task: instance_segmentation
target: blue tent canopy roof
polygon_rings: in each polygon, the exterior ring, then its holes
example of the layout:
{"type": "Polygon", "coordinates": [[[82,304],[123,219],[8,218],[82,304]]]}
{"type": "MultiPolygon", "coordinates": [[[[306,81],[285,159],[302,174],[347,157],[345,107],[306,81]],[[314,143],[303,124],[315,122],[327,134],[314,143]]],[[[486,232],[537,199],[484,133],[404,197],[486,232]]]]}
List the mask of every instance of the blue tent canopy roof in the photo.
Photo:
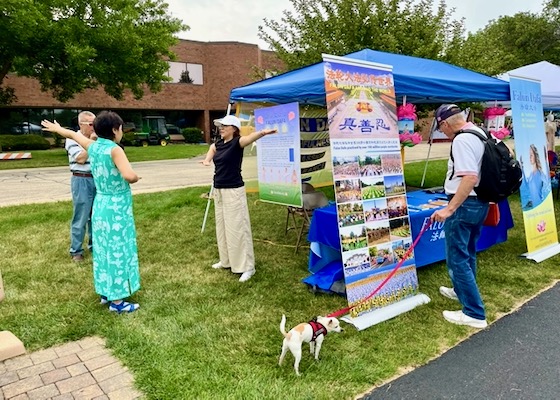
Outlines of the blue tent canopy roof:
{"type": "MultiPolygon", "coordinates": [[[[499,100],[510,100],[509,83],[504,81],[439,61],[389,53],[367,49],[346,55],[345,58],[369,61],[393,66],[393,74],[397,98],[400,103],[405,95],[408,103],[451,103],[499,100]]],[[[295,101],[306,104],[325,105],[324,68],[324,62],[312,65],[288,72],[256,83],[233,89],[230,95],[230,102],[261,102],[279,104],[283,104],[295,101]]]]}

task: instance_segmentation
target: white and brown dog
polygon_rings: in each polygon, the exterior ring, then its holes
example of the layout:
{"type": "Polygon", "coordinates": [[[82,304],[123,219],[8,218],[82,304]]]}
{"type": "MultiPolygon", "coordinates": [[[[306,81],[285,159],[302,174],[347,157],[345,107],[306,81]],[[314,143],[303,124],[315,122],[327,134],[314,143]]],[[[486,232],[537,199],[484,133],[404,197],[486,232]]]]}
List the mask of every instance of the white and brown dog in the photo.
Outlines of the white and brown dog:
{"type": "Polygon", "coordinates": [[[339,322],[335,317],[325,317],[319,316],[308,323],[299,323],[287,333],[285,330],[286,318],[283,314],[280,325],[280,331],[284,337],[281,354],[279,360],[279,365],[281,365],[289,348],[295,358],[294,367],[297,375],[300,375],[299,370],[299,364],[301,360],[302,352],[302,345],[304,341],[310,343],[310,353],[314,354],[314,358],[318,360],[320,350],[323,341],[328,332],[342,332],[339,322]]]}

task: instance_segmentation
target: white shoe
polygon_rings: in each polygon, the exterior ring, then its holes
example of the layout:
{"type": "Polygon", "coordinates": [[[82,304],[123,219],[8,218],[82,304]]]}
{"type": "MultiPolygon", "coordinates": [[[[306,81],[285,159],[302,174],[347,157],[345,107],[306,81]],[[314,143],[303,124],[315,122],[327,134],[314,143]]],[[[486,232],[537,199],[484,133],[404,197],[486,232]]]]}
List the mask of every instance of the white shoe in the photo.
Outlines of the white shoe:
{"type": "Polygon", "coordinates": [[[253,270],[247,271],[243,273],[239,279],[239,282],[244,282],[248,281],[255,273],[256,271],[254,268],[253,270]]]}
{"type": "Polygon", "coordinates": [[[449,322],[459,325],[466,325],[474,328],[483,329],[488,326],[486,319],[482,320],[473,318],[464,314],[461,310],[458,311],[443,311],[443,317],[449,322]]]}
{"type": "Polygon", "coordinates": [[[448,298],[452,300],[459,301],[458,297],[455,292],[454,289],[455,288],[449,288],[444,286],[440,286],[439,289],[440,294],[444,295],[443,296],[448,298]]]}
{"type": "Polygon", "coordinates": [[[210,266],[214,269],[219,269],[230,268],[228,267],[224,267],[222,263],[220,262],[216,263],[211,265],[213,266],[210,266]]]}

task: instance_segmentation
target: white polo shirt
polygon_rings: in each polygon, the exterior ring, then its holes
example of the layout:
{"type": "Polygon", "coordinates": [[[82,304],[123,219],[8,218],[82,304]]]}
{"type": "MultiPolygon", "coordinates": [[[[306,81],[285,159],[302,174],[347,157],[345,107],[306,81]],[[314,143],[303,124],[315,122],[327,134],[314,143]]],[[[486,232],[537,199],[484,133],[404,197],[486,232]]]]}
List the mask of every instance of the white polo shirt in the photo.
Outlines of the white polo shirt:
{"type": "MultiPolygon", "coordinates": [[[[464,132],[454,137],[452,144],[453,161],[450,156],[448,163],[448,169],[444,187],[446,194],[451,195],[456,193],[463,176],[475,176],[480,177],[481,164],[484,151],[484,143],[479,137],[471,133],[464,132]],[[453,172],[453,177],[450,176],[453,172]]],[[[475,130],[486,136],[483,130],[470,122],[468,122],[460,129],[470,129],[475,130]]],[[[473,189],[469,195],[477,196],[473,189]]]]}

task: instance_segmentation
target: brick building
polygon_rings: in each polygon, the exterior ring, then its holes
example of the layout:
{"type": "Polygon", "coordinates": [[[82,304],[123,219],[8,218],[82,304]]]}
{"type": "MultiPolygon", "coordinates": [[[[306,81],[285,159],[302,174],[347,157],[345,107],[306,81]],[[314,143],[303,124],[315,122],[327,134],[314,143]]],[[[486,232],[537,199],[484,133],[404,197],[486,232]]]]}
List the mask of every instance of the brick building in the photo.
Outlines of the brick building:
{"type": "Polygon", "coordinates": [[[0,107],[0,133],[8,133],[26,130],[36,130],[42,118],[55,118],[65,126],[75,126],[78,111],[89,110],[94,112],[106,109],[117,111],[125,121],[138,124],[143,116],[154,115],[164,115],[166,122],[182,127],[197,127],[203,130],[207,141],[212,127],[212,120],[223,116],[227,108],[230,92],[233,88],[255,82],[254,66],[270,71],[277,70],[282,67],[274,52],[259,49],[258,45],[236,42],[202,42],[186,40],[180,40],[173,50],[177,56],[175,61],[170,63],[169,76],[173,79],[173,83],[164,83],[161,91],[157,93],[146,92],[142,99],[136,101],[130,93],[126,94],[124,100],[118,101],[105,93],[103,89],[87,90],[65,103],[59,102],[47,92],[41,92],[38,80],[10,75],[4,80],[4,84],[14,88],[18,100],[8,107],[0,107]],[[191,83],[183,83],[186,79],[191,83]]]}

